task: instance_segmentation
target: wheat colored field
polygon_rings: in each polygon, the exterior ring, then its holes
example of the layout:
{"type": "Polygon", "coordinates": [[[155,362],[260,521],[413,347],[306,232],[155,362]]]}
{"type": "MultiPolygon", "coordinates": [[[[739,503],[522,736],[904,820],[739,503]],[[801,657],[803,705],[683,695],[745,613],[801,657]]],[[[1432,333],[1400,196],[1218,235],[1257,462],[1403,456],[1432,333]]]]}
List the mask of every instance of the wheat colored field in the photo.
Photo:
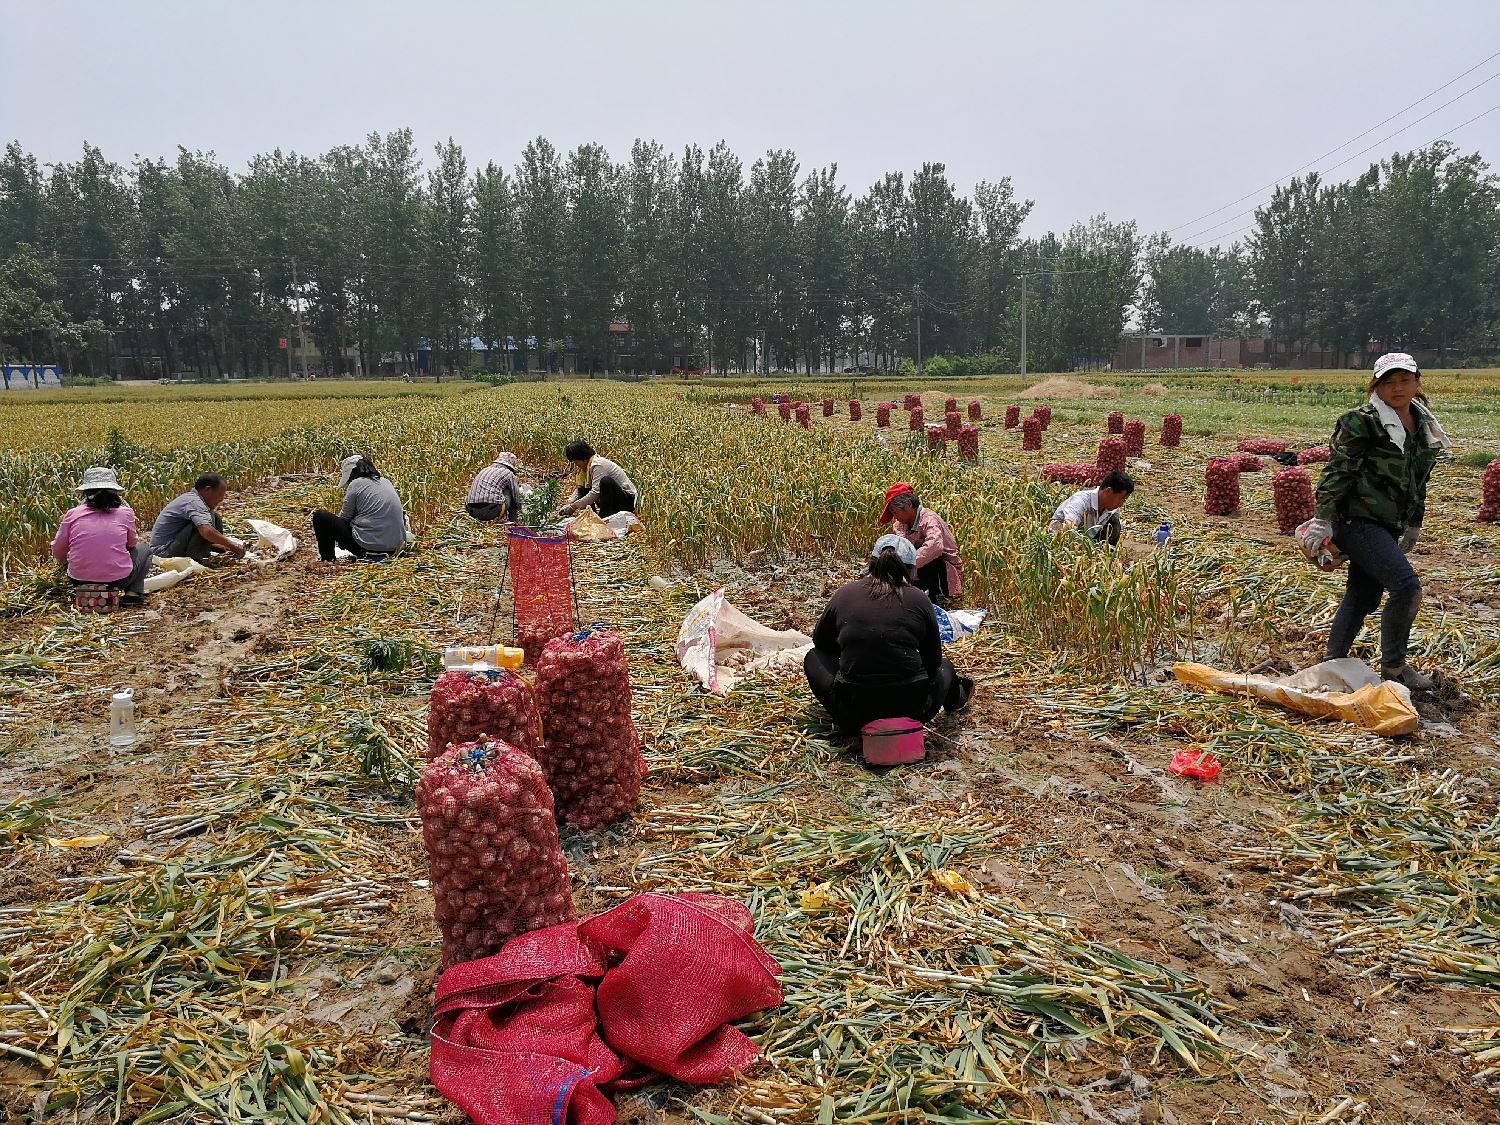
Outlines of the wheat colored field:
{"type": "MultiPolygon", "coordinates": [[[[618,1099],[622,1122],[1326,1121],[1483,1122],[1500,1118],[1500,770],[1500,526],[1475,522],[1484,465],[1500,455],[1500,374],[1434,372],[1424,382],[1457,448],[1435,475],[1417,566],[1426,587],[1412,661],[1440,676],[1419,734],[1392,740],[1176,683],[1173,660],[1286,671],[1316,662],[1342,583],[1305,565],[1276,527],[1268,470],[1244,475],[1238,516],[1203,515],[1203,465],[1251,436],[1317,446],[1363,391],[1358,373],[1305,372],[884,381],[553,382],[502,387],[361,385],[74,392],[0,404],[0,837],[0,1102],[16,1120],[459,1122],[426,1079],[439,941],[412,792],[424,756],[426,699],[443,645],[511,639],[503,534],[463,516],[468,481],[500,448],[517,452],[531,487],[565,476],[561,446],[579,435],[625,466],[642,490],[642,529],[623,541],[574,547],[580,616],[624,635],[649,775],[637,814],[607,831],[563,833],[578,910],[592,913],[645,889],[732,894],[752,907],[759,939],[782,966],[786,1002],[746,1023],[762,1057],[749,1074],[717,1088],[655,1085],[618,1099]],[[876,772],[845,748],[796,675],[752,678],[723,699],[704,694],[675,662],[674,638],[688,608],[716,587],[766,625],[809,631],[829,594],[862,566],[886,485],[904,479],[952,523],[967,561],[966,603],[989,617],[949,655],[979,683],[971,709],[936,724],[924,763],[876,772]],[[148,609],[87,618],[65,608],[45,548],[83,467],[109,460],[142,524],[205,468],[230,477],[227,531],[266,518],[296,531],[304,545],[284,563],[221,568],[154,597],[148,609]],[[1170,546],[1144,558],[1045,535],[1046,517],[1069,490],[1039,478],[1043,462],[1092,460],[1111,410],[1147,424],[1126,535],[1141,544],[1169,520],[1170,546]],[[382,566],[317,566],[306,513],[337,502],[336,461],[353,450],[369,454],[400,491],[419,536],[416,550],[382,566]],[[892,430],[877,428],[875,403],[909,393],[940,423],[946,396],[980,403],[978,462],[930,453],[897,409],[892,430]],[[110,692],[135,689],[142,738],[113,754],[104,735],[110,692]],[[1054,410],[1039,454],[1002,425],[1008,403],[1054,410]],[[781,392],[812,403],[810,428],[752,414],[751,398],[781,392]],[[1225,768],[1208,786],[1165,769],[1181,748],[1209,749],[1225,768]],[[1183,445],[1158,446],[1165,413],[1183,415],[1183,445]]],[[[1374,659],[1372,626],[1355,654],[1374,659]]]]}

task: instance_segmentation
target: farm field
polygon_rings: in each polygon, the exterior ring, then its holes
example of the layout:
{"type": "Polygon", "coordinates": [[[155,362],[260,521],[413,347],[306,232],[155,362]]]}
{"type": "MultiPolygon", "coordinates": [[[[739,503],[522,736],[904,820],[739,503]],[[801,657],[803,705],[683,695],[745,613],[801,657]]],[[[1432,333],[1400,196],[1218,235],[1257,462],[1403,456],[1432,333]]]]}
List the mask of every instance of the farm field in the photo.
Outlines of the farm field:
{"type": "MultiPolygon", "coordinates": [[[[0,1104],[17,1120],[459,1122],[427,1082],[427,1037],[440,947],[412,795],[425,741],[425,703],[443,645],[509,639],[502,534],[462,516],[467,482],[502,447],[521,455],[530,485],[562,473],[561,445],[580,434],[624,465],[643,490],[642,530],[623,541],[575,547],[581,615],[625,636],[649,775],[637,815],[599,833],[563,832],[578,910],[599,911],[640,890],[715,891],[751,905],[761,941],[782,966],[786,1001],[749,1024],[763,1057],[743,1080],[711,1089],[662,1084],[619,1098],[621,1122],[1321,1121],[1476,1122],[1500,1120],[1500,525],[1474,523],[1484,465],[1500,454],[1500,373],[1464,371],[1423,377],[1456,454],[1435,473],[1417,566],[1426,587],[1412,662],[1441,674],[1419,735],[1390,740],[1175,684],[1172,660],[1287,671],[1316,662],[1343,580],[1311,570],[1277,532],[1268,471],[1244,474],[1240,516],[1203,515],[1203,463],[1252,436],[1317,446],[1364,387],[1359,372],[1209,373],[960,380],[721,380],[641,386],[579,380],[498,388],[346,385],[206,391],[66,392],[57,400],[0,403],[0,800],[0,1104]],[[984,629],[949,650],[979,687],[968,711],[939,721],[926,762],[886,772],[867,769],[835,737],[799,676],[751,678],[722,700],[705,694],[677,665],[673,641],[687,609],[716,587],[766,625],[809,631],[828,595],[862,566],[886,484],[905,479],[952,524],[966,555],[967,604],[990,610],[984,629]],[[226,531],[259,517],[296,529],[304,544],[289,562],[198,575],[137,612],[88,619],[61,608],[43,552],[78,472],[110,451],[142,525],[201,468],[232,479],[226,531]],[[1043,525],[1070,488],[1037,479],[1041,462],[1091,460],[1113,409],[1148,426],[1126,534],[1143,543],[1169,519],[1171,547],[1131,566],[1080,541],[1052,542],[1043,525]],[[337,458],[365,451],[399,488],[419,536],[419,549],[384,566],[318,567],[305,513],[337,502],[337,458]],[[912,392],[939,423],[945,395],[982,403],[979,463],[931,455],[903,427],[877,431],[874,403],[912,392]],[[104,735],[109,693],[133,686],[143,737],[113,754],[104,735]],[[811,430],[749,413],[750,398],[779,391],[813,403],[811,430]],[[1000,423],[1010,402],[1054,410],[1038,454],[1000,423]],[[1186,747],[1209,748],[1225,765],[1212,786],[1171,776],[1166,762],[1186,747]],[[1181,448],[1155,443],[1166,412],[1183,415],[1181,448]]],[[[1356,654],[1374,659],[1370,627],[1356,654]]]]}

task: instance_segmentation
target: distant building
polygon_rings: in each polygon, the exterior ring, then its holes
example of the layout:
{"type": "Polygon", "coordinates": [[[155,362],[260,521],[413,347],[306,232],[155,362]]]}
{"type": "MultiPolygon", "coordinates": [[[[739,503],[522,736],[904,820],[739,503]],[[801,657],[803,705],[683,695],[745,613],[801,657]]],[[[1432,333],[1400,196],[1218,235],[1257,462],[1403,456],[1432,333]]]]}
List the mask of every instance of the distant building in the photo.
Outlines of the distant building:
{"type": "Polygon", "coordinates": [[[1155,334],[1121,336],[1112,366],[1114,370],[1207,369],[1234,369],[1270,364],[1270,341],[1261,337],[1238,337],[1197,334],[1155,334]]]}

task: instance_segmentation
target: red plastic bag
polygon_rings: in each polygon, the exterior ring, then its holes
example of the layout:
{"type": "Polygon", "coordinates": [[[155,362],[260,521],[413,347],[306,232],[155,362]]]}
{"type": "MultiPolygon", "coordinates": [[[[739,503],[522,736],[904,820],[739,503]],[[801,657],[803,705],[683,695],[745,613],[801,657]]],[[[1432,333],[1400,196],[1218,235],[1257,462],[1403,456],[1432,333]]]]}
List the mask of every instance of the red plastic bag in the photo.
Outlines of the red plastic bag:
{"type": "Polygon", "coordinates": [[[604,1039],[615,1051],[652,1070],[682,1081],[702,1084],[719,1082],[750,1067],[758,1051],[750,1039],[728,1023],[782,1002],[778,964],[754,941],[750,911],[738,901],[707,894],[665,895],[647,892],[579,925],[580,935],[623,959],[606,973],[598,988],[597,1005],[604,1039]]]}
{"type": "Polygon", "coordinates": [[[1169,765],[1169,770],[1174,774],[1204,781],[1213,781],[1219,774],[1223,764],[1207,750],[1184,749],[1176,752],[1169,765]]]}
{"type": "Polygon", "coordinates": [[[508,563],[513,593],[517,639],[528,663],[533,663],[549,640],[572,632],[574,628],[574,613],[567,541],[564,537],[542,535],[528,528],[513,527],[508,530],[508,563]]]}

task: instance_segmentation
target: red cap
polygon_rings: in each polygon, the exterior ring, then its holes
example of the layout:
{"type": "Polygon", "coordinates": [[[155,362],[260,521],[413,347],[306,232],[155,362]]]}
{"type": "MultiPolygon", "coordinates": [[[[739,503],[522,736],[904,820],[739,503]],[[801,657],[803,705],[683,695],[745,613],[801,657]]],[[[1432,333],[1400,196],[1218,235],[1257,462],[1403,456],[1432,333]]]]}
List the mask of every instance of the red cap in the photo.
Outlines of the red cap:
{"type": "Polygon", "coordinates": [[[893,500],[904,495],[913,495],[914,491],[910,483],[897,483],[890,486],[885,493],[885,502],[878,523],[883,524],[890,522],[894,517],[890,509],[893,500]]]}

